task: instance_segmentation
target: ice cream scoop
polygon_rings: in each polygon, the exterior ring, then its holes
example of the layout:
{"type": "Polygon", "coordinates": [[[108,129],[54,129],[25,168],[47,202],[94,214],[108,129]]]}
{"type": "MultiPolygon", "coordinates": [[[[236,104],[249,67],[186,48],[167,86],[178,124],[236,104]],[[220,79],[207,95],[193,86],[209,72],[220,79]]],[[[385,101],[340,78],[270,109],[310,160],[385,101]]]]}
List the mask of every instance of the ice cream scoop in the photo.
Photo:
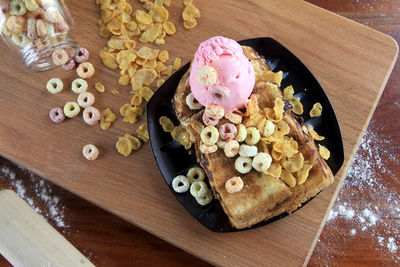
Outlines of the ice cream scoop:
{"type": "Polygon", "coordinates": [[[201,43],[196,52],[191,66],[190,79],[190,87],[193,95],[199,103],[205,106],[212,104],[220,105],[224,108],[225,114],[245,106],[254,87],[255,81],[255,74],[253,66],[244,54],[240,45],[234,40],[220,36],[215,36],[201,43]]]}

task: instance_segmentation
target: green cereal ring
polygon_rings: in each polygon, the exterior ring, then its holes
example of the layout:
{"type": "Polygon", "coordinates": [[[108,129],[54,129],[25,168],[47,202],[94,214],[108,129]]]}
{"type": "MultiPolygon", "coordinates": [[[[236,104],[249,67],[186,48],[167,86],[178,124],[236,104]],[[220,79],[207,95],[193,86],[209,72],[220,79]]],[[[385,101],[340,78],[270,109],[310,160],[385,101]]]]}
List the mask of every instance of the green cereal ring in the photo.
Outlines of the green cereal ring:
{"type": "Polygon", "coordinates": [[[47,83],[46,87],[49,92],[53,94],[57,94],[61,92],[63,89],[63,83],[61,79],[57,78],[51,78],[47,83]]]}
{"type": "Polygon", "coordinates": [[[71,118],[72,118],[78,115],[80,111],[80,108],[77,102],[73,101],[74,102],[67,102],[64,106],[63,110],[66,117],[71,118]]]}
{"type": "Polygon", "coordinates": [[[21,16],[25,14],[27,10],[23,0],[12,0],[10,3],[10,14],[13,15],[19,15],[21,16]]]}
{"type": "Polygon", "coordinates": [[[205,179],[205,173],[203,169],[199,167],[192,167],[194,168],[190,168],[187,174],[187,178],[190,183],[191,184],[197,181],[204,181],[205,179]]]}
{"type": "Polygon", "coordinates": [[[79,94],[86,91],[88,87],[88,84],[84,79],[78,78],[72,82],[71,88],[73,92],[79,94]]]}
{"type": "Polygon", "coordinates": [[[193,197],[198,198],[204,198],[208,190],[209,190],[205,182],[201,181],[195,181],[190,187],[190,192],[193,197]]]}
{"type": "Polygon", "coordinates": [[[29,11],[33,11],[39,8],[39,6],[36,1],[37,0],[25,0],[25,2],[24,2],[26,7],[29,11]]]}
{"type": "Polygon", "coordinates": [[[213,200],[213,196],[211,190],[208,190],[205,195],[204,197],[200,198],[196,198],[197,203],[203,206],[206,205],[207,205],[213,200]]]}

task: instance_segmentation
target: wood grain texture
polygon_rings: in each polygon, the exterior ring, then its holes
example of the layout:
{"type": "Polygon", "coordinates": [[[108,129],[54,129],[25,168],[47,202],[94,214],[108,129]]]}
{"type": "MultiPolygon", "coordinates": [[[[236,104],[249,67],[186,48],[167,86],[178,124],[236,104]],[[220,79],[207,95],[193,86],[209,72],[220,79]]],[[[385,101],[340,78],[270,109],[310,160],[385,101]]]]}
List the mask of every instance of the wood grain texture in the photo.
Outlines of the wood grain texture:
{"type": "MultiPolygon", "coordinates": [[[[178,19],[182,6],[176,2],[170,9],[171,17],[175,18],[179,33],[168,40],[166,47],[172,55],[181,56],[185,61],[189,61],[199,42],[211,36],[219,34],[238,39],[260,36],[271,36],[289,48],[307,65],[324,87],[337,113],[344,137],[346,157],[346,164],[337,177],[335,184],[297,213],[271,225],[259,229],[241,233],[221,235],[208,232],[185,212],[177,203],[164,184],[156,168],[148,145],[127,159],[117,156],[113,147],[117,135],[135,130],[136,126],[131,127],[121,122],[115,124],[111,131],[104,132],[98,128],[91,128],[83,124],[80,118],[55,126],[47,120],[47,111],[56,104],[60,105],[73,97],[71,92],[50,98],[43,88],[48,78],[56,75],[62,77],[68,84],[74,77],[69,73],[57,71],[40,75],[27,73],[21,64],[11,68],[1,67],[0,97],[0,112],[8,116],[0,116],[0,153],[7,158],[76,193],[144,229],[188,251],[213,263],[230,264],[263,263],[265,250],[269,252],[271,264],[301,264],[308,254],[323,221],[324,216],[344,176],[345,171],[378,100],[393,65],[398,46],[391,38],[303,2],[288,1],[224,2],[198,2],[198,6],[203,10],[200,26],[189,32],[182,29],[178,19]],[[89,163],[82,160],[80,153],[81,147],[90,140],[102,148],[102,156],[98,161],[89,163]],[[253,253],[239,254],[235,251],[245,249],[253,253]],[[248,12],[262,15],[248,17],[248,12]],[[349,110],[358,110],[350,115],[349,110]]],[[[69,5],[78,26],[76,35],[79,42],[94,54],[104,43],[96,33],[97,9],[93,4],[71,1],[69,5]]],[[[117,74],[103,67],[97,57],[91,57],[97,72],[91,83],[100,80],[109,88],[117,88],[117,74]]],[[[111,106],[115,111],[128,100],[128,89],[120,88],[121,94],[117,96],[107,95],[97,95],[97,106],[102,107],[111,106]]],[[[11,64],[16,60],[9,55],[1,54],[2,63],[11,64]]]]}
{"type": "Polygon", "coordinates": [[[95,266],[87,259],[59,233],[14,192],[10,190],[2,190],[0,194],[0,253],[11,263],[15,266],[95,266]]]}

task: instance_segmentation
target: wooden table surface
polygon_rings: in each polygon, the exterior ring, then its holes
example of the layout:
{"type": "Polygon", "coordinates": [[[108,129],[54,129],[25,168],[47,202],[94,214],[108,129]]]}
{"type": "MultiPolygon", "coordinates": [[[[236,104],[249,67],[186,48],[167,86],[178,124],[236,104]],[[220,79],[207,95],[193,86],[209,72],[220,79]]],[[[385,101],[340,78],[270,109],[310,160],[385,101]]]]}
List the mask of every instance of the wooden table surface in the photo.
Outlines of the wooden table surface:
{"type": "MultiPolygon", "coordinates": [[[[397,179],[400,175],[400,147],[399,122],[400,116],[397,112],[400,106],[400,68],[398,60],[345,181],[309,262],[309,266],[376,265],[385,265],[389,266],[400,264],[400,194],[400,183],[397,179]]],[[[206,265],[208,264],[185,252],[66,191],[20,168],[11,162],[0,158],[0,189],[13,189],[41,214],[75,246],[95,264],[99,266],[121,266],[149,264],[156,265],[206,265]]],[[[309,2],[332,11],[390,35],[399,41],[400,37],[400,2],[395,0],[310,0],[309,2]]],[[[7,261],[0,256],[0,264],[7,266],[7,261]]]]}

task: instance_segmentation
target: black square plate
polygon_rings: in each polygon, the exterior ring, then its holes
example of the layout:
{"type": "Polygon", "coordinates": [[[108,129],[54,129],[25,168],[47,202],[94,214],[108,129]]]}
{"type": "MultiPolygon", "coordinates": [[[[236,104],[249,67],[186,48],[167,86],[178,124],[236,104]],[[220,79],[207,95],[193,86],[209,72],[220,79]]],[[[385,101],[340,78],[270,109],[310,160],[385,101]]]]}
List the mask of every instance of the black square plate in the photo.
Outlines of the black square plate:
{"type": "MultiPolygon", "coordinates": [[[[189,192],[183,193],[176,193],[172,187],[172,179],[179,174],[186,174],[189,168],[198,166],[194,151],[190,154],[178,143],[172,139],[170,134],[164,132],[159,124],[159,118],[164,115],[172,119],[175,125],[179,125],[174,109],[172,100],[179,82],[184,73],[188,70],[190,63],[188,63],[170,77],[155,93],[147,105],[147,118],[150,141],[154,156],[160,171],[171,191],[190,214],[211,231],[220,232],[226,232],[239,231],[230,225],[228,218],[217,200],[204,207],[199,205],[189,192]]],[[[281,89],[292,84],[295,90],[295,96],[302,102],[304,109],[303,117],[305,124],[311,124],[320,135],[325,136],[325,140],[318,143],[327,147],[331,152],[331,156],[327,162],[334,175],[338,172],[344,161],[344,149],[340,129],[333,109],[328,98],[317,80],[302,62],[286,48],[272,38],[256,38],[239,41],[240,44],[252,47],[262,56],[264,56],[269,66],[275,71],[282,70],[284,74],[281,89]],[[315,102],[320,102],[323,108],[322,117],[310,118],[308,114],[315,102]]],[[[268,224],[286,216],[286,213],[268,220],[249,228],[253,228],[268,224]]]]}

